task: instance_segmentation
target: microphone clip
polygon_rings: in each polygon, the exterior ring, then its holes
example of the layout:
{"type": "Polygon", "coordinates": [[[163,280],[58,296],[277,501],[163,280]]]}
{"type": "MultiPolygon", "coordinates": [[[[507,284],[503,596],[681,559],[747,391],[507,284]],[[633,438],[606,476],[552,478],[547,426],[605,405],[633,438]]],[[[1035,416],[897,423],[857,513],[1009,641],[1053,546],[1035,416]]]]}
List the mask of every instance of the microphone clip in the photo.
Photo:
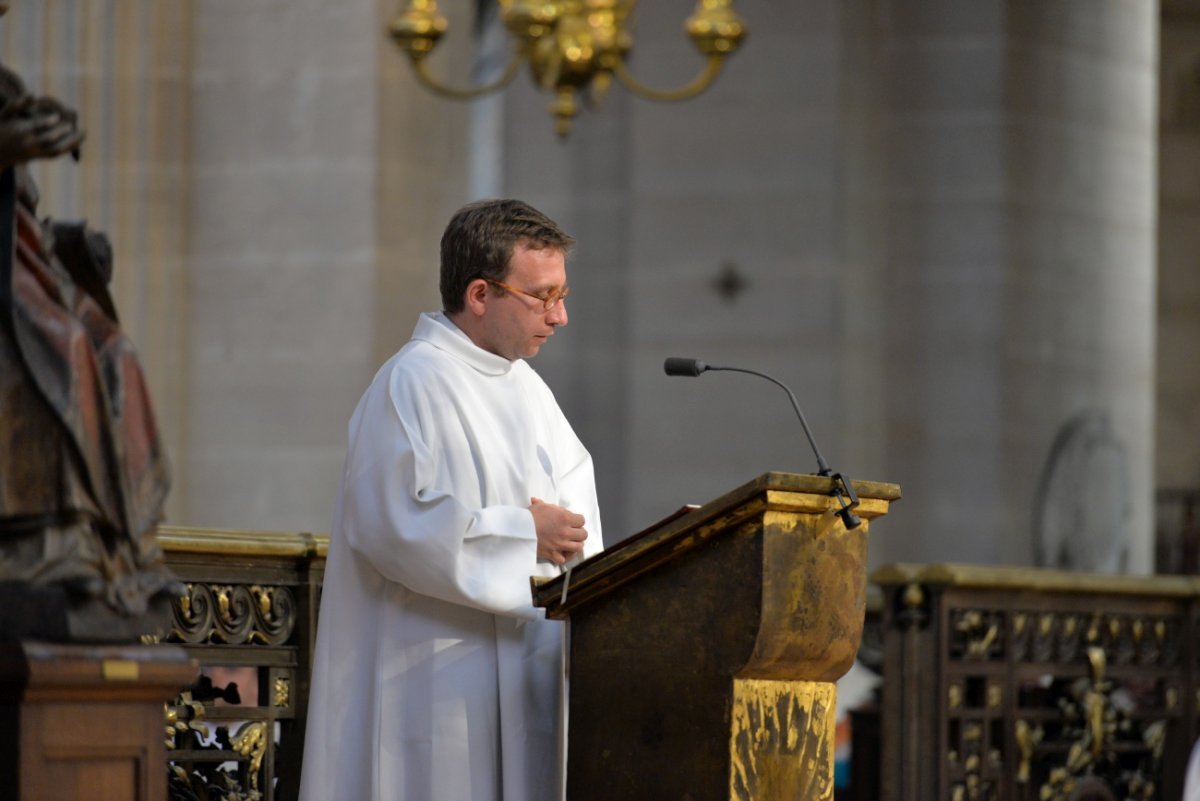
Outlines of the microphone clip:
{"type": "Polygon", "coordinates": [[[863,520],[852,511],[861,503],[850,482],[842,473],[838,472],[830,476],[834,483],[834,495],[841,508],[837,513],[847,530],[857,528],[863,520]]]}

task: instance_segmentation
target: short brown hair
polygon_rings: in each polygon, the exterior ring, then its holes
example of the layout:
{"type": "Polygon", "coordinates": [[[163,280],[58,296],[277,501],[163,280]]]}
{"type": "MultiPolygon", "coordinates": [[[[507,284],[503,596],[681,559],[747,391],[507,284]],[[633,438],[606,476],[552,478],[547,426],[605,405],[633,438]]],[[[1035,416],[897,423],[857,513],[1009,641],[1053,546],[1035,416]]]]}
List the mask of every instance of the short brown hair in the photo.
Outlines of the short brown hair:
{"type": "Polygon", "coordinates": [[[476,201],[464,206],[453,215],[444,232],[441,241],[440,290],[444,311],[452,314],[463,310],[466,287],[478,278],[502,281],[507,277],[514,248],[520,244],[535,249],[552,248],[567,253],[576,241],[548,217],[522,201],[510,199],[476,201]]]}

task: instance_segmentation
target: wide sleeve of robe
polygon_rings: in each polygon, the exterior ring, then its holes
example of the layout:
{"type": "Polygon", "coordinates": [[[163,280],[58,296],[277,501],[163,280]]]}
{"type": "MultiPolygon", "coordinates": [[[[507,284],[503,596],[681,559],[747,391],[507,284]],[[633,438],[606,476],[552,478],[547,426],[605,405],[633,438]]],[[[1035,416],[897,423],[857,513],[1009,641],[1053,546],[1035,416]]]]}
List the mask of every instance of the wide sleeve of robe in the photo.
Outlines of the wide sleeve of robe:
{"type": "MultiPolygon", "coordinates": [[[[504,482],[504,469],[519,473],[526,432],[498,430],[507,421],[487,406],[490,398],[476,399],[469,385],[456,384],[454,376],[429,370],[420,362],[415,370],[400,362],[379,378],[351,422],[351,449],[345,470],[341,522],[348,544],[388,579],[420,594],[494,613],[530,618],[543,616],[531,603],[528,577],[537,571],[535,524],[528,508],[531,494],[540,491],[527,481],[504,482]],[[481,452],[500,465],[481,464],[481,452]],[[499,480],[487,474],[499,470],[499,480]]],[[[585,505],[584,516],[597,517],[588,487],[592,484],[591,462],[540,380],[522,363],[527,375],[489,377],[520,397],[544,430],[530,441],[541,466],[547,446],[535,439],[548,439],[558,456],[542,494],[545,500],[570,506],[572,493],[585,505]]],[[[599,543],[598,520],[593,521],[594,535],[599,543]]]]}

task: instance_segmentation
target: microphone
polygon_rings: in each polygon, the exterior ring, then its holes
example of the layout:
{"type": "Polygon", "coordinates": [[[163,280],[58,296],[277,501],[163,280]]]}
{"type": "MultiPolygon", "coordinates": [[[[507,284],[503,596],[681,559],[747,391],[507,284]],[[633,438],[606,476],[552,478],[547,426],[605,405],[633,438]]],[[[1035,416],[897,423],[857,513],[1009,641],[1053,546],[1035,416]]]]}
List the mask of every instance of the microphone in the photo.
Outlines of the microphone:
{"type": "Polygon", "coordinates": [[[668,357],[664,363],[664,369],[666,374],[672,376],[683,376],[696,377],[710,368],[704,362],[692,359],[677,357],[668,357]]]}
{"type": "Polygon", "coordinates": [[[668,357],[664,363],[664,372],[670,376],[697,377],[708,371],[729,371],[749,374],[768,380],[783,389],[787,395],[800,422],[805,435],[816,458],[818,466],[817,475],[831,477],[834,482],[834,493],[841,508],[837,513],[848,530],[858,527],[862,521],[853,511],[859,504],[859,500],[848,479],[841,473],[833,473],[823,458],[793,392],[782,382],[766,374],[743,368],[716,366],[694,359],[679,357],[668,357]]]}

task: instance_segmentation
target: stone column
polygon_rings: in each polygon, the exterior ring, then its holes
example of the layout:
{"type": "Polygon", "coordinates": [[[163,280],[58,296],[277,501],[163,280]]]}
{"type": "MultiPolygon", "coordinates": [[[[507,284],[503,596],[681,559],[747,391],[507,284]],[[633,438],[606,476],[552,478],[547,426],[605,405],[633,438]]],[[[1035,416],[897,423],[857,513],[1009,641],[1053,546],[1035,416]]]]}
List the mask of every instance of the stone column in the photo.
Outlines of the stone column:
{"type": "MultiPolygon", "coordinates": [[[[415,84],[404,57],[386,38],[386,23],[398,6],[385,0],[234,3],[196,0],[194,139],[191,258],[194,307],[189,385],[191,401],[185,519],[197,525],[323,531],[331,518],[346,442],[346,425],[355,403],[380,364],[407,340],[419,311],[436,307],[437,244],[448,213],[463,200],[464,107],[436,99],[415,84]]],[[[435,58],[435,70],[452,61],[457,40],[470,47],[470,16],[452,18],[454,37],[435,58]]]]}
{"type": "Polygon", "coordinates": [[[1160,188],[1158,305],[1160,341],[1158,356],[1157,487],[1179,490],[1200,488],[1200,439],[1194,435],[1200,428],[1200,370],[1195,368],[1195,348],[1200,339],[1200,0],[1164,0],[1161,42],[1160,146],[1159,163],[1160,188]]]}
{"type": "Polygon", "coordinates": [[[881,289],[870,309],[882,320],[875,352],[885,399],[861,398],[847,385],[849,431],[873,437],[871,420],[883,415],[887,446],[869,474],[902,484],[905,507],[874,546],[874,560],[962,561],[1144,571],[1150,568],[1154,417],[1157,9],[1155,4],[978,0],[913,4],[864,0],[848,16],[847,35],[867,37],[850,62],[853,137],[850,208],[859,225],[847,230],[848,252],[859,255],[858,278],[881,289]]]}
{"type": "MultiPolygon", "coordinates": [[[[361,98],[367,110],[378,103],[377,171],[372,189],[378,249],[374,257],[374,311],[370,374],[353,390],[356,400],[377,368],[409,339],[419,313],[441,309],[438,281],[441,233],[454,211],[470,200],[470,155],[472,104],[440,98],[419,85],[410,68],[408,57],[386,38],[386,26],[401,5],[393,0],[376,0],[376,27],[366,34],[378,45],[375,95],[361,98]]],[[[430,59],[432,72],[445,82],[458,87],[474,84],[472,63],[475,46],[473,4],[460,2],[441,5],[451,27],[430,59]]]]}
{"type": "Polygon", "coordinates": [[[375,154],[378,114],[361,88],[374,84],[379,33],[373,4],[367,0],[332,5],[311,0],[243,4],[196,0],[193,75],[193,160],[189,250],[193,307],[188,389],[191,397],[185,483],[177,488],[185,505],[183,519],[195,525],[295,530],[328,525],[344,443],[344,424],[369,369],[375,273],[375,154]]]}

